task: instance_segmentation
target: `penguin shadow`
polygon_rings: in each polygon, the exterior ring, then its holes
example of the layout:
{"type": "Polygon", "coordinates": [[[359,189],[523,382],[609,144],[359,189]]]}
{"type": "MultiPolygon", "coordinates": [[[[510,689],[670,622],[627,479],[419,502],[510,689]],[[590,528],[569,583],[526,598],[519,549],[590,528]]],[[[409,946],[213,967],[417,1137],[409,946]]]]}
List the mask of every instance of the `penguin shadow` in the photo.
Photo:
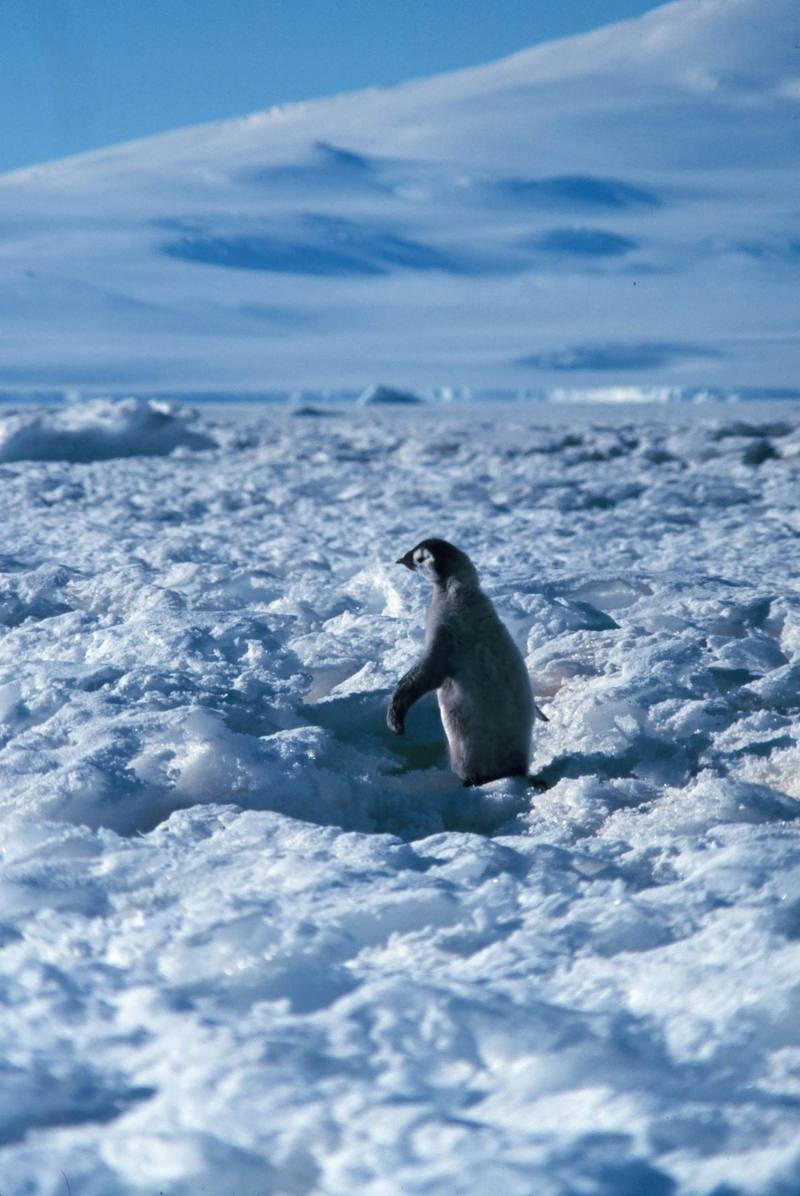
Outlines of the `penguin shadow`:
{"type": "Polygon", "coordinates": [[[562,780],[595,777],[603,781],[636,780],[659,785],[676,785],[685,783],[699,772],[702,761],[712,741],[707,734],[699,733],[686,740],[672,741],[641,733],[624,751],[617,753],[596,752],[568,753],[557,756],[538,769],[537,776],[546,788],[552,788],[562,780]]]}

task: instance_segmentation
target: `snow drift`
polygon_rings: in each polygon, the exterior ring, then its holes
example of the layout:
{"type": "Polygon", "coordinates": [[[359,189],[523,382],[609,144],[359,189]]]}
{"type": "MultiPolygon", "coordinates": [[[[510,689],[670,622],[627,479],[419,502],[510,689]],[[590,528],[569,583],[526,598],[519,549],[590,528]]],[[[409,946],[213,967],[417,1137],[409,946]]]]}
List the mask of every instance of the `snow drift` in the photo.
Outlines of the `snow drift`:
{"type": "Polygon", "coordinates": [[[166,455],[178,448],[194,450],[213,447],[215,442],[206,434],[193,427],[195,416],[192,411],[174,404],[131,398],[123,401],[97,400],[42,411],[0,414],[0,462],[27,460],[87,462],[118,457],[166,455]]]}

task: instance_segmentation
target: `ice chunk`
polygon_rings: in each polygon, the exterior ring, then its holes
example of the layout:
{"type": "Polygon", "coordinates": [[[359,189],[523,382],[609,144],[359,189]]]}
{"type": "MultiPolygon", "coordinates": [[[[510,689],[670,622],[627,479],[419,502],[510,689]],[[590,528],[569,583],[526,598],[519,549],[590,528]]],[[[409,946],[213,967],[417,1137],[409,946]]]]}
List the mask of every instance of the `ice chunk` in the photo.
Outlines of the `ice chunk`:
{"type": "Polygon", "coordinates": [[[180,447],[193,450],[214,448],[216,443],[210,435],[194,426],[196,417],[190,409],[166,402],[129,398],[122,400],[97,399],[78,403],[67,407],[0,416],[0,462],[27,460],[82,462],[120,457],[166,455],[180,447]]]}
{"type": "Polygon", "coordinates": [[[423,401],[419,396],[411,392],[380,384],[373,384],[363,391],[358,400],[360,405],[408,405],[417,404],[423,401]]]}

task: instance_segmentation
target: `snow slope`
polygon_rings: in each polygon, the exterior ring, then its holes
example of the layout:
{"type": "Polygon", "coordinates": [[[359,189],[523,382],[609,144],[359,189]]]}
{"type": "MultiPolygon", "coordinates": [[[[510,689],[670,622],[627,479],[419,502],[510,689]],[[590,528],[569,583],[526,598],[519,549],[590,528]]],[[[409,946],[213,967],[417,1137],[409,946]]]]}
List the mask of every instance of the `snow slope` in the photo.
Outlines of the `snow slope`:
{"type": "Polygon", "coordinates": [[[0,282],[4,297],[0,387],[8,391],[44,388],[255,391],[296,385],[361,388],[377,379],[411,390],[442,385],[537,388],[631,384],[797,390],[800,355],[794,311],[800,262],[797,196],[800,84],[800,20],[794,0],[679,0],[642,17],[452,75],[254,114],[7,175],[0,182],[0,282]]]}
{"type": "Polygon", "coordinates": [[[3,444],[30,445],[30,457],[0,464],[4,516],[0,585],[0,1192],[30,1196],[353,1196],[474,1196],[492,1189],[507,1196],[793,1196],[800,1189],[798,977],[800,973],[800,615],[797,493],[800,406],[616,409],[368,405],[303,419],[303,411],[221,410],[190,421],[184,411],[102,402],[81,406],[57,461],[64,411],[21,412],[0,419],[3,444]],[[435,705],[421,703],[400,740],[384,727],[386,695],[421,645],[425,586],[391,563],[423,534],[447,534],[472,554],[486,587],[523,648],[550,723],[537,726],[534,763],[551,787],[536,797],[514,780],[465,792],[448,774],[435,705]]]}

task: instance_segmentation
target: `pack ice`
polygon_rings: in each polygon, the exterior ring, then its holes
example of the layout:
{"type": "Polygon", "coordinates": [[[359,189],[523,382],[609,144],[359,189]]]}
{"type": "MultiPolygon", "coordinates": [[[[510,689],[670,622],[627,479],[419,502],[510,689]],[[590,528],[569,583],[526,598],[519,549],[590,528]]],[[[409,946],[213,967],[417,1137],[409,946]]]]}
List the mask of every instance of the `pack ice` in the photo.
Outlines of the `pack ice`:
{"type": "Polygon", "coordinates": [[[800,1036],[797,1014],[800,956],[798,470],[800,415],[796,405],[623,407],[321,404],[331,419],[299,419],[300,408],[207,410],[201,418],[159,408],[161,441],[145,402],[3,415],[3,539],[0,580],[0,1003],[0,1191],[29,1196],[197,1196],[506,1193],[510,1196],[789,1196],[800,1189],[800,1036]],[[437,710],[430,700],[411,712],[404,740],[384,728],[389,689],[419,651],[426,594],[418,579],[391,562],[431,532],[467,547],[497,608],[519,641],[550,723],[537,729],[532,762],[551,787],[536,797],[515,779],[465,791],[448,772],[437,710]]]}

